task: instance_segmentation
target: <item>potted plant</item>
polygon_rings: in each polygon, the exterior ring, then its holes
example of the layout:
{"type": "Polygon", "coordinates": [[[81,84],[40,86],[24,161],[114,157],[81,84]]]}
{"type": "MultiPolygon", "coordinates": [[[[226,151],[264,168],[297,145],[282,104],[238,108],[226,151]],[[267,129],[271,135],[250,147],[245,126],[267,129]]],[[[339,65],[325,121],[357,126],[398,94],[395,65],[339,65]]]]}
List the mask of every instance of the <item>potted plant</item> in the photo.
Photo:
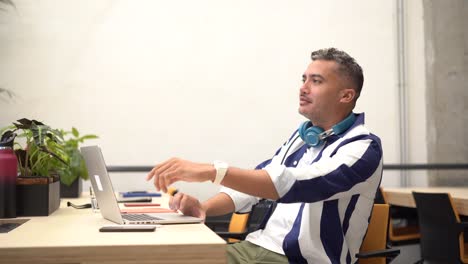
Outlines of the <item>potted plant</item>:
{"type": "Polygon", "coordinates": [[[67,131],[61,130],[59,131],[63,140],[63,146],[69,165],[68,169],[62,170],[60,173],[61,188],[60,186],[61,193],[61,197],[77,197],[81,194],[82,188],[82,183],[80,179],[87,180],[89,179],[88,173],[84,159],[79,150],[80,144],[87,140],[92,139],[96,139],[98,136],[90,134],[86,135],[80,135],[79,131],[73,126],[71,131],[67,131]]]}
{"type": "Polygon", "coordinates": [[[60,189],[58,171],[68,166],[67,162],[64,159],[64,152],[61,144],[58,131],[52,129],[48,126],[38,121],[25,119],[21,119],[8,128],[17,134],[17,139],[24,139],[24,147],[16,141],[14,148],[18,163],[19,176],[16,182],[16,207],[18,216],[48,215],[57,209],[60,204],[60,189]]]}
{"type": "Polygon", "coordinates": [[[82,157],[78,149],[78,145],[87,139],[96,138],[96,135],[90,135],[80,136],[75,127],[69,132],[52,128],[39,121],[22,118],[8,128],[17,134],[17,139],[23,140],[22,144],[17,141],[15,144],[15,151],[18,161],[19,176],[17,180],[17,210],[18,215],[48,215],[59,207],[60,199],[60,182],[69,185],[75,181],[79,181],[79,177],[87,179],[88,177],[85,165],[82,157]],[[29,195],[35,195],[39,192],[48,197],[43,199],[39,198],[33,201],[29,195]],[[47,200],[48,204],[43,205],[31,204],[47,200]],[[40,212],[35,209],[40,207],[47,207],[40,212]],[[31,213],[22,211],[31,210],[35,211],[31,213]],[[39,187],[42,191],[36,191],[39,187]],[[36,190],[31,193],[30,189],[36,190]]]}

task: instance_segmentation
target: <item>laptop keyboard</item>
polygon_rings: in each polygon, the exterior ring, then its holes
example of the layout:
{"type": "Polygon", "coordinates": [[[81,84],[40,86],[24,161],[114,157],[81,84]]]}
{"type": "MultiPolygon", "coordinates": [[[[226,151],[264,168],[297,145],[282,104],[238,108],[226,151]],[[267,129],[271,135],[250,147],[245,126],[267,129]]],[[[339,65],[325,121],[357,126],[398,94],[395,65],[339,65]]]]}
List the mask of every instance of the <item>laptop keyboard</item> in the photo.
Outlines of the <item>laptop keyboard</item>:
{"type": "Polygon", "coordinates": [[[158,220],[162,220],[162,218],[160,218],[152,216],[145,214],[122,214],[122,218],[129,221],[145,221],[158,220]]]}

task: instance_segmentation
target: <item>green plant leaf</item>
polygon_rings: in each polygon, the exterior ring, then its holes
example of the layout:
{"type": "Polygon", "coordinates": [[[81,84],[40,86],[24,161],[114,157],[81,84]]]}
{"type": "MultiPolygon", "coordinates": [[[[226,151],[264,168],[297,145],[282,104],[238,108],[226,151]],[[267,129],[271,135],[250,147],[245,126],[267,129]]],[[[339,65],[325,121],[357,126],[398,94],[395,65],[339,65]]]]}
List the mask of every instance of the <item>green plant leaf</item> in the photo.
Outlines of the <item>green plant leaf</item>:
{"type": "Polygon", "coordinates": [[[85,140],[93,139],[97,139],[98,137],[98,136],[90,134],[91,135],[86,135],[81,137],[81,138],[78,139],[78,141],[83,142],[85,140]]]}
{"type": "Polygon", "coordinates": [[[45,138],[47,135],[47,130],[50,129],[46,126],[42,125],[37,125],[34,123],[33,122],[30,126],[30,128],[33,134],[33,139],[36,145],[39,146],[44,146],[45,144],[45,138]]]}
{"type": "Polygon", "coordinates": [[[19,143],[15,142],[15,151],[18,159],[19,169],[22,176],[32,175],[43,176],[58,175],[62,183],[68,185],[72,184],[75,180],[81,178],[87,180],[89,177],[84,159],[79,150],[79,144],[86,140],[98,138],[96,135],[85,135],[80,137],[79,130],[73,126],[70,132],[62,129],[53,129],[49,126],[41,122],[31,119],[22,118],[13,123],[12,129],[18,134],[17,138],[26,138],[26,144],[24,149],[19,143]]]}
{"type": "Polygon", "coordinates": [[[14,132],[16,127],[12,125],[8,126],[5,127],[0,129],[0,135],[3,135],[4,132],[8,130],[12,130],[14,132]]]}
{"type": "Polygon", "coordinates": [[[60,179],[62,183],[68,186],[70,186],[78,177],[79,176],[75,174],[71,171],[73,170],[61,170],[60,172],[59,170],[60,179]]]}
{"type": "Polygon", "coordinates": [[[72,135],[76,138],[80,137],[79,136],[79,133],[77,129],[74,127],[72,127],[72,135]]]}
{"type": "Polygon", "coordinates": [[[20,124],[14,123],[13,123],[17,128],[24,129],[30,129],[32,124],[41,125],[45,125],[41,122],[36,120],[31,120],[24,118],[18,120],[16,121],[20,124]]]}

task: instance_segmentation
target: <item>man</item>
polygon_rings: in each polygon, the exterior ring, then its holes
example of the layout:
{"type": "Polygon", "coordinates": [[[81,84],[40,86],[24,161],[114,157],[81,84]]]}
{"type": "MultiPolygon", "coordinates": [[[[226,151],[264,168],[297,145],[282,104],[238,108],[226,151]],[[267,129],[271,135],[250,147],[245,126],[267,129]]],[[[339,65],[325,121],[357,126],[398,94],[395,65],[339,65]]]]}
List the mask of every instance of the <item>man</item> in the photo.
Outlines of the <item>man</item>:
{"type": "Polygon", "coordinates": [[[278,204],[263,228],[248,235],[245,241],[228,246],[227,254],[229,263],[308,263],[354,263],[367,228],[375,194],[380,183],[382,174],[382,151],[380,139],[364,128],[364,113],[354,115],[352,111],[360,94],[363,83],[362,69],[349,54],[333,48],[314,51],[311,56],[312,61],[303,75],[303,84],[299,90],[299,113],[311,121],[302,124],[271,159],[259,165],[261,169],[251,170],[229,167],[223,161],[212,164],[195,163],[175,158],[157,165],[147,176],[147,180],[153,179],[156,189],[166,192],[168,186],[177,181],[199,182],[210,180],[223,186],[219,193],[203,203],[190,196],[179,193],[170,200],[170,207],[188,215],[201,217],[226,214],[235,211],[248,211],[261,198],[275,200],[278,204]]]}

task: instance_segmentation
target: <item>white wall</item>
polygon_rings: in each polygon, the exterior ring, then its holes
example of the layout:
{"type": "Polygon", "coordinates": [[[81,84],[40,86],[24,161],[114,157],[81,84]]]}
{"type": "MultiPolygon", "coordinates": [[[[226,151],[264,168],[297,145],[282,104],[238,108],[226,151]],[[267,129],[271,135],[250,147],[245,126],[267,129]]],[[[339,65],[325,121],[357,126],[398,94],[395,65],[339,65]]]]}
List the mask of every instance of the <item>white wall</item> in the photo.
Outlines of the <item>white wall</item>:
{"type": "MultiPolygon", "coordinates": [[[[302,73],[310,61],[310,52],[320,48],[334,46],[346,51],[358,60],[365,72],[365,84],[356,111],[366,111],[367,126],[382,139],[386,163],[399,163],[396,61],[395,5],[393,1],[258,1],[140,1],[16,0],[16,8],[0,14],[0,86],[13,90],[19,96],[13,101],[1,101],[0,127],[22,117],[35,118],[55,127],[68,128],[74,126],[84,133],[97,133],[101,138],[88,143],[102,146],[108,165],[152,165],[174,156],[205,162],[220,158],[235,166],[252,167],[271,156],[303,119],[297,112],[299,87],[302,73]]],[[[113,174],[116,190],[148,189],[152,186],[143,180],[144,174],[113,174]]],[[[216,191],[216,187],[206,183],[178,185],[183,190],[204,199],[216,191]]],[[[394,186],[399,184],[398,173],[384,173],[383,185],[394,186]]],[[[418,105],[424,104],[423,97],[411,95],[418,105]]],[[[417,38],[413,45],[416,52],[422,40],[417,38]]],[[[422,34],[422,28],[415,26],[416,35],[422,34]]],[[[420,161],[425,163],[425,153],[423,148],[420,161]]],[[[417,5],[415,9],[421,17],[422,11],[417,5]]],[[[412,157],[420,155],[419,150],[412,153],[412,157]]]]}

